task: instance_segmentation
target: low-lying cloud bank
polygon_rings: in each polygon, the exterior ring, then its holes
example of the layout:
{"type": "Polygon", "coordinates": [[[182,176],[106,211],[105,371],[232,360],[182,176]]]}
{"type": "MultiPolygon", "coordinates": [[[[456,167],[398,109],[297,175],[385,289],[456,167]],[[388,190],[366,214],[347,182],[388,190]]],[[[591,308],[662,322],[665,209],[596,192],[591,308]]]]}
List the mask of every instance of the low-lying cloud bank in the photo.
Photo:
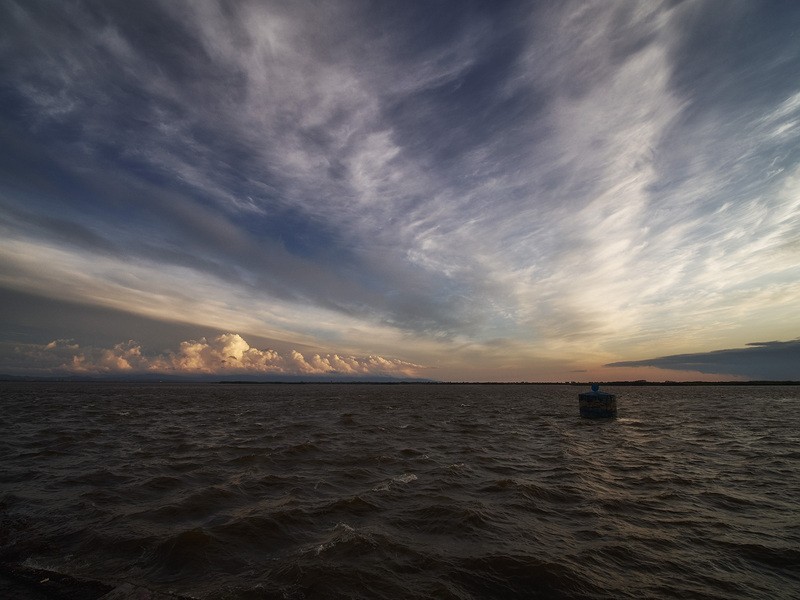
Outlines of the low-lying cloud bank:
{"type": "Polygon", "coordinates": [[[401,378],[416,377],[425,367],[397,359],[378,356],[355,357],[336,354],[315,354],[308,358],[296,350],[283,354],[274,350],[251,347],[238,333],[226,333],[209,340],[203,338],[181,342],[178,350],[146,356],[140,344],[132,340],[106,348],[82,347],[71,340],[55,340],[45,345],[29,345],[15,349],[38,374],[55,373],[66,373],[86,375],[141,374],[145,373],[183,375],[274,375],[303,376],[340,375],[354,377],[388,377],[401,378]]]}
{"type": "Polygon", "coordinates": [[[739,376],[759,380],[784,380],[788,379],[800,380],[800,338],[789,341],[758,342],[747,344],[747,348],[727,349],[701,353],[673,355],[636,361],[626,361],[607,364],[606,367],[656,367],[664,369],[680,371],[696,371],[701,373],[739,376]]]}

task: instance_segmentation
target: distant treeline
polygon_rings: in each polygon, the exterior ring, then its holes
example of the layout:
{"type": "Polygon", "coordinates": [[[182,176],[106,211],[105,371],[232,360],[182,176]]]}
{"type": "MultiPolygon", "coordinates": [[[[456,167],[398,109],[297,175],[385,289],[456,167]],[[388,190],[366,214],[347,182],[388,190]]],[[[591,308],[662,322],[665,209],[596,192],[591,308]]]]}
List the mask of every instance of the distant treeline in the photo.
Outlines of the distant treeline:
{"type": "Polygon", "coordinates": [[[596,384],[603,386],[762,386],[789,386],[800,385],[800,381],[771,381],[767,380],[739,381],[694,381],[678,382],[674,381],[654,382],[643,380],[630,381],[584,382],[530,382],[526,381],[508,382],[500,382],[484,381],[480,382],[460,381],[398,380],[377,380],[369,379],[361,380],[355,379],[333,380],[322,379],[308,380],[287,380],[252,381],[246,380],[220,380],[215,383],[222,384],[283,384],[306,384],[389,385],[541,385],[587,387],[596,384]]]}
{"type": "Polygon", "coordinates": [[[789,380],[783,381],[762,380],[740,381],[692,381],[678,382],[674,381],[654,382],[643,380],[638,381],[617,381],[601,382],[571,383],[571,385],[582,386],[590,385],[594,383],[599,383],[599,385],[618,386],[777,386],[800,385],[800,381],[793,381],[789,380]]]}
{"type": "Polygon", "coordinates": [[[576,381],[558,382],[532,382],[528,381],[502,382],[437,381],[421,379],[398,379],[388,378],[360,379],[344,377],[332,378],[321,377],[313,378],[292,377],[263,380],[218,380],[207,378],[149,376],[123,378],[74,376],[45,377],[5,375],[0,374],[0,382],[40,382],[87,383],[91,382],[104,383],[181,383],[196,384],[200,383],[238,385],[284,384],[383,385],[541,385],[587,387],[596,384],[613,387],[628,386],[781,386],[800,386],[800,381],[790,380],[779,381],[765,380],[737,381],[667,381],[657,382],[644,380],[626,381],[602,381],[580,382],[576,381]]]}
{"type": "Polygon", "coordinates": [[[602,381],[580,382],[573,381],[565,382],[504,382],[500,383],[494,382],[442,382],[450,385],[454,384],[489,385],[552,385],[582,387],[588,387],[594,384],[602,386],[651,386],[655,387],[672,386],[787,386],[800,385],[800,381],[793,381],[789,380],[783,381],[760,380],[744,381],[673,381],[653,382],[645,380],[637,380],[635,381],[602,381]]]}

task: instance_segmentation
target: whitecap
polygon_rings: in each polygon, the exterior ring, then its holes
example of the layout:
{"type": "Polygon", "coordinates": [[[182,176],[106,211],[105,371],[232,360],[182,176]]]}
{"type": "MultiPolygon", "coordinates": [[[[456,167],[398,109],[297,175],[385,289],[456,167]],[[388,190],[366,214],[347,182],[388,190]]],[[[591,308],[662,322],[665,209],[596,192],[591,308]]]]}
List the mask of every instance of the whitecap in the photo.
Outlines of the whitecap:
{"type": "Polygon", "coordinates": [[[409,483],[418,479],[417,475],[410,473],[405,473],[394,478],[391,480],[400,483],[409,483]]]}
{"type": "Polygon", "coordinates": [[[346,523],[340,522],[333,528],[333,534],[332,538],[325,542],[318,545],[314,551],[316,555],[318,555],[332,548],[342,541],[347,541],[353,538],[356,534],[355,529],[346,523]]]}

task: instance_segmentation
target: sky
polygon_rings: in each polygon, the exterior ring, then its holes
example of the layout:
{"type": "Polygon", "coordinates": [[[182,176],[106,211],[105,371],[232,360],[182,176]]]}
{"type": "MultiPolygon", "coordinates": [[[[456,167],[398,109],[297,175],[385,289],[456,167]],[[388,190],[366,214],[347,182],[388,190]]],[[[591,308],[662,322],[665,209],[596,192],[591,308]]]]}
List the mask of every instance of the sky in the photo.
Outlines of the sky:
{"type": "Polygon", "coordinates": [[[495,381],[800,379],[800,3],[793,1],[576,2],[364,1],[3,1],[0,13],[0,373],[31,376],[160,374],[239,377],[405,377],[450,381],[495,381]]]}

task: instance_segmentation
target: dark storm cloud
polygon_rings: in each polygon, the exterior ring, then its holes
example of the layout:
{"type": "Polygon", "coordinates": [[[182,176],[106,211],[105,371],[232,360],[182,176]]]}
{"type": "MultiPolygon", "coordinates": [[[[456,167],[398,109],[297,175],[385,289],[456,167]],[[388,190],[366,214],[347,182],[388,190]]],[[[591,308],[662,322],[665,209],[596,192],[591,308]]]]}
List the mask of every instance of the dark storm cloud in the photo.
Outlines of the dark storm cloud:
{"type": "Polygon", "coordinates": [[[615,362],[604,366],[611,367],[652,367],[680,371],[692,371],[723,376],[739,376],[757,380],[800,380],[800,339],[783,342],[779,341],[761,342],[748,344],[746,348],[728,349],[709,352],[666,356],[644,360],[615,362]]]}

